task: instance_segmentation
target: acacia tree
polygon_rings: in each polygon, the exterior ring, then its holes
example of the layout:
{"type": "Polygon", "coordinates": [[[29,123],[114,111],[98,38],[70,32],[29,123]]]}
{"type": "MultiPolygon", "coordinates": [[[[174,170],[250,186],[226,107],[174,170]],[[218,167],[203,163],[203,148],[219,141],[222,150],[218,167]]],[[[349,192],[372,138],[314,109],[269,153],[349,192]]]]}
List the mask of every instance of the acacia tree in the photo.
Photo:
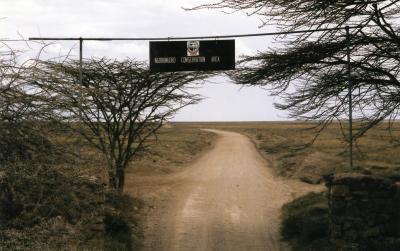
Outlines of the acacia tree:
{"type": "MultiPolygon", "coordinates": [[[[360,137],[369,129],[381,121],[398,117],[400,102],[400,84],[399,80],[400,68],[400,51],[399,20],[400,6],[397,0],[358,1],[336,0],[332,1],[316,0],[221,0],[220,2],[198,6],[192,9],[231,9],[245,12],[249,15],[259,15],[263,21],[263,25],[274,24],[283,31],[323,29],[348,26],[352,27],[350,43],[351,63],[351,89],[353,97],[354,112],[358,119],[363,121],[354,138],[360,137]]],[[[290,117],[320,121],[322,127],[331,121],[347,117],[349,104],[347,79],[346,52],[347,43],[344,29],[340,30],[330,30],[278,37],[282,42],[283,48],[259,53],[253,56],[244,57],[238,70],[230,75],[238,84],[249,85],[260,85],[271,89],[273,94],[282,97],[282,101],[276,107],[290,112],[290,117]]]]}
{"type": "Polygon", "coordinates": [[[104,154],[107,161],[109,182],[111,188],[123,193],[125,178],[125,170],[129,162],[141,149],[146,140],[160,128],[165,120],[169,119],[178,110],[188,105],[196,103],[200,100],[200,96],[192,94],[187,91],[189,84],[204,77],[206,74],[180,73],[150,73],[145,64],[132,60],[119,61],[103,58],[83,61],[83,80],[81,84],[79,74],[79,62],[71,61],[60,63],[45,61],[39,62],[32,72],[31,79],[35,79],[34,85],[44,93],[43,102],[51,105],[57,115],[57,120],[66,122],[76,130],[89,142],[104,154]]]}
{"type": "Polygon", "coordinates": [[[24,76],[27,72],[31,64],[30,60],[24,61],[20,58],[23,52],[12,48],[7,43],[0,43],[0,167],[5,168],[8,162],[18,161],[33,158],[35,153],[42,152],[48,148],[50,144],[46,137],[35,122],[43,115],[49,113],[35,101],[32,89],[28,95],[29,86],[24,80],[24,76]]]}

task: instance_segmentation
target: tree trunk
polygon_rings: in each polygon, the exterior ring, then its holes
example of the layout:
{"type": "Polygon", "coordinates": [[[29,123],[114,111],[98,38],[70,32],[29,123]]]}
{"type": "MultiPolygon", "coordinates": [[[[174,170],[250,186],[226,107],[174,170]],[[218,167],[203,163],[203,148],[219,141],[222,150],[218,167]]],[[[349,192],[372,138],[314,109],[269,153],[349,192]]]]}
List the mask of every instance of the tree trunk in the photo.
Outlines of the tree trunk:
{"type": "Polygon", "coordinates": [[[117,190],[118,188],[118,193],[122,194],[124,189],[125,181],[125,174],[124,169],[118,169],[117,172],[117,176],[118,182],[117,180],[118,185],[117,190]]]}
{"type": "Polygon", "coordinates": [[[109,178],[108,176],[109,180],[109,186],[112,190],[116,190],[117,188],[117,182],[115,173],[113,171],[109,171],[108,174],[109,178]]]}

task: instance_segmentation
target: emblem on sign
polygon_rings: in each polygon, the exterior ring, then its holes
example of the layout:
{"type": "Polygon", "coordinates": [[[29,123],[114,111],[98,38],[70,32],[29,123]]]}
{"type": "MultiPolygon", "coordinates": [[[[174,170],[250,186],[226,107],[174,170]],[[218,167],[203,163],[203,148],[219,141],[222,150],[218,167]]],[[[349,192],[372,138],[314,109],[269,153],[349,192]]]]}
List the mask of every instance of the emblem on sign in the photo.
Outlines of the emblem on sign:
{"type": "Polygon", "coordinates": [[[187,56],[199,56],[200,52],[199,54],[200,45],[200,41],[188,41],[187,44],[187,56]]]}

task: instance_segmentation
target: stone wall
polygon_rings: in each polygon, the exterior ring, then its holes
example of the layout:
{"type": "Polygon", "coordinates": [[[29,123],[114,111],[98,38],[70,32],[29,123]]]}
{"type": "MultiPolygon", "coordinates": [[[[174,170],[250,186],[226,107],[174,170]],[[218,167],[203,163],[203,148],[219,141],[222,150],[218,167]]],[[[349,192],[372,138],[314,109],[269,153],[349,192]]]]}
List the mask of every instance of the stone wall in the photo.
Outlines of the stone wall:
{"type": "Polygon", "coordinates": [[[337,174],[325,177],[328,193],[330,213],[330,235],[331,241],[339,246],[343,250],[399,250],[400,244],[400,186],[392,181],[381,177],[358,174],[337,174]]]}

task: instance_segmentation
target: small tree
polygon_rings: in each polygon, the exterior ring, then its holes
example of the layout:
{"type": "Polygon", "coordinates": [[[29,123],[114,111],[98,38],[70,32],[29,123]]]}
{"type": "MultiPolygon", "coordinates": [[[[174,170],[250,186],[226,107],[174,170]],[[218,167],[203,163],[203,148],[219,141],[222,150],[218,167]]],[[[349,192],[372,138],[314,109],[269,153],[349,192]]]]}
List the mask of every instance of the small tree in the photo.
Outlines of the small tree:
{"type": "Polygon", "coordinates": [[[21,56],[23,52],[12,48],[7,43],[0,43],[0,170],[6,168],[8,162],[20,161],[34,158],[37,153],[47,151],[50,144],[45,135],[35,123],[35,121],[40,120],[41,116],[48,113],[35,102],[35,95],[31,95],[33,92],[24,79],[24,75],[28,72],[31,61],[22,61],[21,56]]]}
{"type": "Polygon", "coordinates": [[[95,147],[103,153],[107,161],[110,188],[123,192],[125,179],[125,170],[129,162],[141,149],[146,140],[160,128],[165,120],[169,119],[180,109],[188,105],[197,103],[200,99],[199,95],[190,94],[187,90],[189,84],[205,76],[205,74],[179,73],[166,73],[162,74],[149,72],[146,65],[132,60],[119,61],[102,58],[102,59],[85,60],[83,64],[83,82],[80,84],[79,71],[79,62],[71,61],[60,63],[42,61],[33,69],[31,78],[35,80],[35,86],[42,91],[43,103],[49,104],[58,115],[57,120],[67,122],[95,147]],[[75,122],[81,123],[85,126],[72,126],[75,122]]]}
{"type": "Polygon", "coordinates": [[[361,136],[369,129],[383,120],[397,118],[400,106],[400,53],[399,18],[400,6],[398,0],[358,1],[339,0],[335,1],[313,0],[222,0],[212,4],[206,4],[194,8],[229,9],[245,12],[249,15],[258,15],[263,21],[263,25],[274,24],[283,31],[306,30],[311,32],[280,37],[283,46],[279,49],[261,52],[254,56],[245,57],[238,71],[230,75],[238,84],[267,86],[274,94],[282,97],[283,103],[277,104],[277,108],[290,111],[290,117],[322,121],[323,126],[335,119],[346,117],[349,108],[346,53],[347,45],[345,30],[328,30],[316,32],[312,30],[347,26],[356,27],[351,30],[351,40],[350,45],[351,59],[353,106],[355,115],[362,121],[362,125],[354,136],[356,138],[361,136]]]}

